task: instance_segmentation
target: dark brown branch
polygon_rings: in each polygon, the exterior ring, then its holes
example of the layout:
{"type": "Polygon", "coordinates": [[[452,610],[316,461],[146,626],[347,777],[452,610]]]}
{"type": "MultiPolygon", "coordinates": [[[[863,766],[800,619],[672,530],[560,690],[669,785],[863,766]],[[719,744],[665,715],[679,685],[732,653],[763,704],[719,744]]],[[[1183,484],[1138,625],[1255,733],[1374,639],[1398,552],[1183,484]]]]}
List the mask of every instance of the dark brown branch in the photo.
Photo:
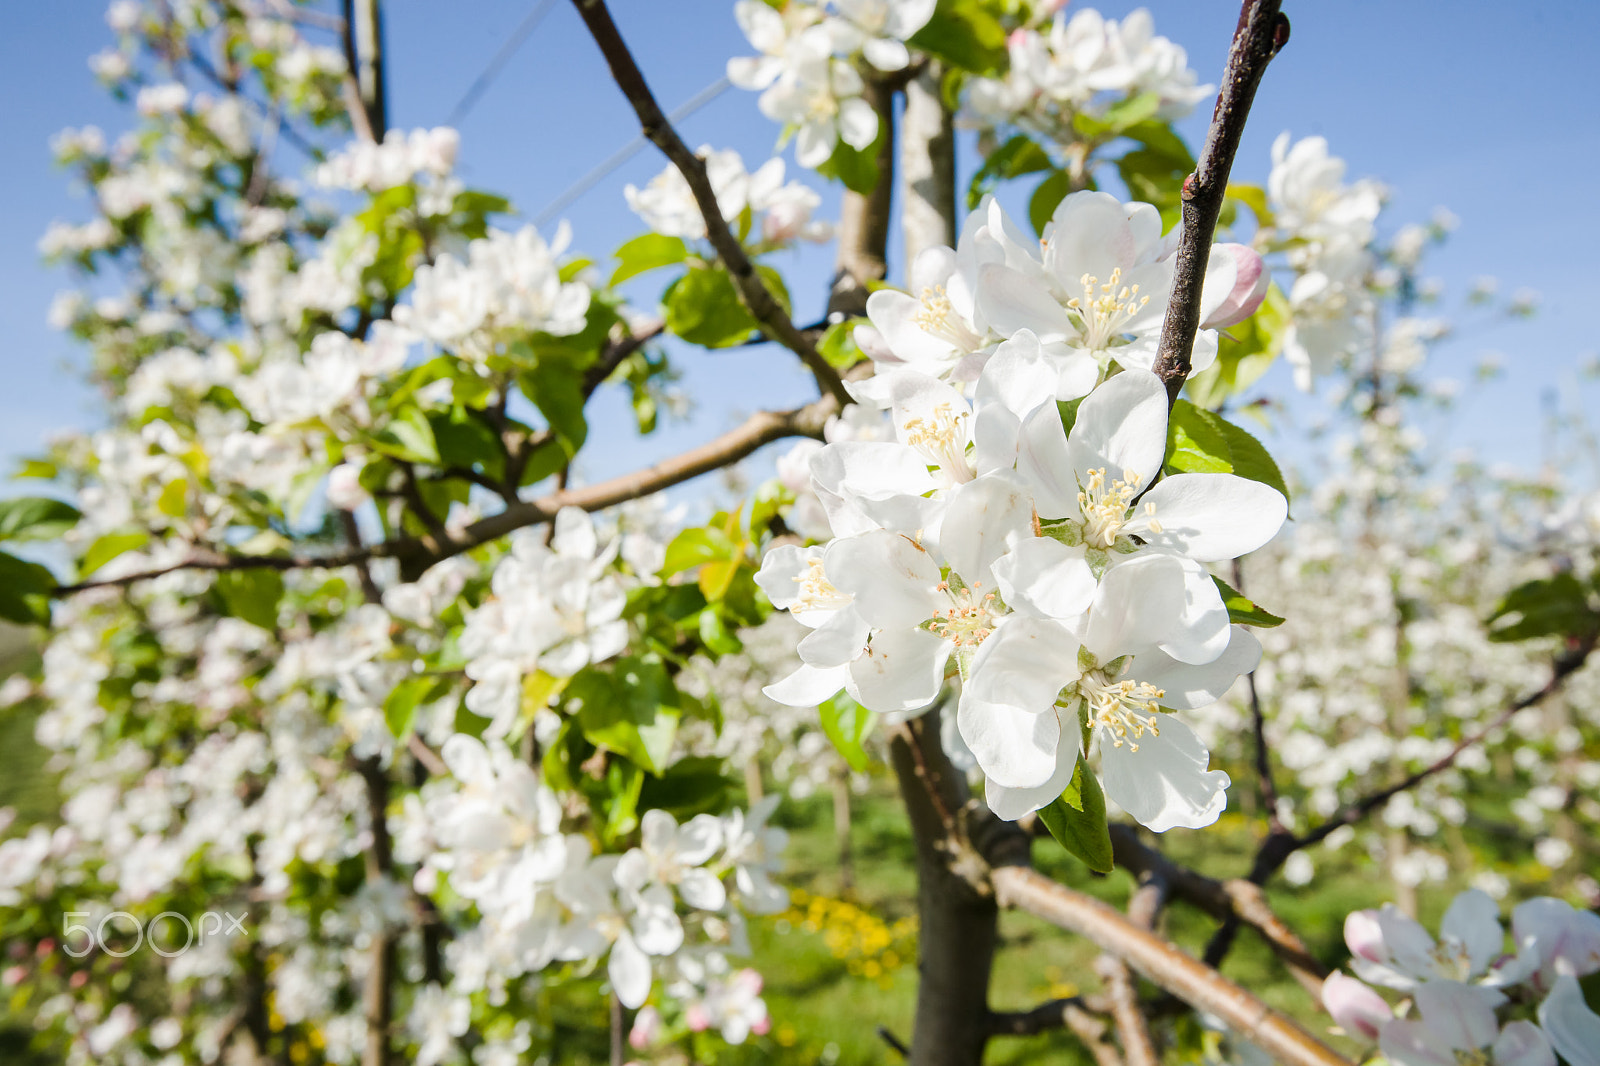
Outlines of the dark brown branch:
{"type": "MultiPolygon", "coordinates": [[[[1504,726],[1518,713],[1541,702],[1561,689],[1568,678],[1585,664],[1595,647],[1595,642],[1590,640],[1570,650],[1555,661],[1550,679],[1538,690],[1523,697],[1508,707],[1485,727],[1462,738],[1444,755],[1431,764],[1393,784],[1350,803],[1322,824],[1300,836],[1285,831],[1270,833],[1259,847],[1247,880],[1257,886],[1264,885],[1292,854],[1322,841],[1342,826],[1354,824],[1381,807],[1395,796],[1452,767],[1461,754],[1504,726]]],[[[1239,916],[1233,915],[1226,919],[1207,944],[1203,959],[1212,966],[1220,966],[1230,950],[1239,930],[1239,916]]]]}
{"type": "Polygon", "coordinates": [[[1398,794],[1453,766],[1461,754],[1507,724],[1518,713],[1541,702],[1561,689],[1569,677],[1584,665],[1594,648],[1594,641],[1589,641],[1554,661],[1551,678],[1538,690],[1523,697],[1508,707],[1484,728],[1461,739],[1443,756],[1428,766],[1385,788],[1357,800],[1343,808],[1326,822],[1295,840],[1295,851],[1319,842],[1338,828],[1360,820],[1398,794]]]}
{"type": "Polygon", "coordinates": [[[761,279],[736,236],[729,229],[708,178],[705,161],[688,148],[661,109],[603,0],[572,0],[576,8],[611,69],[613,79],[636,112],[643,134],[667,156],[689,184],[706,226],[708,238],[732,276],[741,300],[769,336],[797,354],[817,379],[819,386],[842,406],[853,402],[839,375],[794,324],[783,307],[761,279]]]}
{"type": "Polygon", "coordinates": [[[1109,1011],[1109,1004],[1098,1002],[1104,997],[1073,997],[1046,1002],[1024,1012],[990,1012],[990,1036],[1030,1036],[1063,1028],[1071,1031],[1090,1053],[1097,1066],[1124,1066],[1123,1060],[1107,1036],[1108,1025],[1101,1016],[1109,1011]]]}
{"type": "Polygon", "coordinates": [[[1128,825],[1112,824],[1111,831],[1114,859],[1117,865],[1139,875],[1150,873],[1158,875],[1165,883],[1171,895],[1187,902],[1218,921],[1241,921],[1255,930],[1308,991],[1318,995],[1327,971],[1309,952],[1300,938],[1269,907],[1259,886],[1242,879],[1219,881],[1176,863],[1141,841],[1137,830],[1128,825]]]}
{"type": "Polygon", "coordinates": [[[81,582],[56,588],[51,595],[59,596],[100,588],[122,587],[182,570],[213,570],[337,568],[373,558],[398,558],[408,568],[422,569],[522,528],[552,520],[560,509],[571,505],[592,512],[656,492],[740,460],[767,443],[788,437],[803,436],[819,437],[828,418],[837,413],[840,407],[831,394],[802,408],[779,412],[757,412],[740,426],[699,447],[637,471],[588,486],[560,491],[532,501],[518,503],[460,530],[419,537],[401,538],[374,545],[318,554],[295,553],[269,556],[244,556],[196,546],[193,556],[180,563],[103,580],[81,582]]]}
{"type": "Polygon", "coordinates": [[[1176,260],[1171,296],[1153,369],[1166,385],[1170,402],[1175,402],[1191,369],[1192,347],[1199,327],[1201,299],[1210,248],[1225,195],[1229,174],[1255,94],[1269,62],[1289,39],[1289,22],[1280,10],[1281,0],[1244,0],[1214,114],[1194,172],[1185,179],[1182,191],[1182,234],[1176,260]]]}

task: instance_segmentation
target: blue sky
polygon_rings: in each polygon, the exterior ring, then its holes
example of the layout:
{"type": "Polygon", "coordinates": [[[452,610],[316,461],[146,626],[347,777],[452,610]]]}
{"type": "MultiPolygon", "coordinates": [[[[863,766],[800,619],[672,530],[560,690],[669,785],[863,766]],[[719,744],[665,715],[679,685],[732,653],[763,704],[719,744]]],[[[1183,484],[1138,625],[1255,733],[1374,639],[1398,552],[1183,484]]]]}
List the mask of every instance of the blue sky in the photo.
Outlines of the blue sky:
{"type": "MultiPolygon", "coordinates": [[[[1287,0],[1293,39],[1266,76],[1235,169],[1235,181],[1265,181],[1270,144],[1280,131],[1325,135],[1356,176],[1377,177],[1394,190],[1387,225],[1425,220],[1436,205],[1454,210],[1462,226],[1429,268],[1457,298],[1478,275],[1496,275],[1505,293],[1526,286],[1543,294],[1542,312],[1530,323],[1467,329],[1441,349],[1435,372],[1465,378],[1480,353],[1498,350],[1512,371],[1501,385],[1462,405],[1451,442],[1475,446],[1485,458],[1530,464],[1537,460],[1539,394],[1556,386],[1575,404],[1574,367],[1600,349],[1586,318],[1600,284],[1593,252],[1600,230],[1594,175],[1600,171],[1600,69],[1591,52],[1600,35],[1600,4],[1577,2],[1516,6],[1472,0],[1287,0]]],[[[82,221],[87,206],[50,162],[47,139],[64,126],[94,123],[115,132],[128,120],[88,72],[85,58],[110,42],[99,2],[58,1],[16,6],[0,46],[0,190],[0,332],[7,389],[0,396],[0,462],[31,452],[48,432],[97,425],[95,396],[80,380],[81,352],[45,324],[46,307],[66,278],[40,267],[35,243],[52,217],[82,221]]],[[[530,218],[636,133],[632,117],[570,5],[559,2],[462,123],[461,175],[468,183],[504,193],[530,218]]],[[[439,124],[531,8],[535,0],[387,0],[391,121],[401,127],[439,124]]],[[[620,395],[597,396],[589,478],[603,477],[702,440],[754,408],[800,402],[812,395],[808,380],[782,351],[744,349],[684,358],[685,385],[698,401],[694,419],[641,442],[631,434],[620,395]]],[[[674,107],[719,78],[726,57],[748,51],[726,0],[612,0],[613,11],[664,105],[674,107]]],[[[577,249],[598,259],[643,228],[622,202],[623,185],[647,181],[664,162],[647,148],[568,209],[577,249]]],[[[1185,46],[1203,81],[1218,80],[1237,13],[1233,0],[1158,0],[1150,4],[1159,31],[1185,46]]],[[[777,132],[757,111],[753,95],[730,89],[683,124],[686,140],[739,149],[752,167],[770,153],[777,132]]],[[[820,308],[832,257],[825,248],[779,256],[802,317],[820,308]]],[[[647,277],[632,291],[648,307],[658,283],[647,277]]],[[[1209,107],[1182,129],[1197,144],[1209,107]]],[[[1135,5],[1108,1],[1100,10],[1118,17],[1135,5]]],[[[976,164],[962,160],[963,183],[976,164]]]]}

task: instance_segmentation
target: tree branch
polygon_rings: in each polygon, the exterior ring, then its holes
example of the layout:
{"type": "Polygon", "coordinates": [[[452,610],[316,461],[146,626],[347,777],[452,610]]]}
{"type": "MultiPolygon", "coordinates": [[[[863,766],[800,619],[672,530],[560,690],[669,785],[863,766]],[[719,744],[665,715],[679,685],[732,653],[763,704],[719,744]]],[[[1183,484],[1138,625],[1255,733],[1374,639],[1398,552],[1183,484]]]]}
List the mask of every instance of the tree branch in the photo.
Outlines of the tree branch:
{"type": "Polygon", "coordinates": [[[1018,908],[1082,936],[1128,963],[1132,968],[1196,1008],[1216,1015],[1235,1031],[1287,1066],[1350,1066],[1346,1061],[1310,1034],[1241,987],[1147,930],[1143,930],[1115,909],[1090,896],[1057,883],[1029,868],[1009,865],[992,871],[993,886],[1002,905],[1018,908]]]}
{"type": "Polygon", "coordinates": [[[990,1012],[990,1036],[1029,1036],[1064,1028],[1070,1030],[1091,1054],[1097,1066],[1124,1066],[1123,1060],[1106,1036],[1107,1024],[1099,1015],[1110,1009],[1109,1005],[1101,1004],[1106,1010],[1097,1010],[1089,997],[1073,997],[1046,1002],[1024,1012],[990,1012]]]}
{"type": "Polygon", "coordinates": [[[1322,982],[1328,971],[1312,956],[1299,937],[1271,910],[1259,886],[1242,879],[1219,881],[1174,862],[1157,850],[1144,844],[1133,827],[1114,823],[1110,828],[1115,863],[1136,874],[1150,873],[1161,877],[1172,895],[1184,900],[1218,921],[1236,920],[1252,927],[1287,966],[1293,976],[1312,994],[1319,995],[1322,982]]]}
{"type": "Polygon", "coordinates": [[[1176,260],[1171,296],[1153,369],[1166,385],[1170,404],[1175,402],[1191,369],[1192,346],[1199,326],[1201,297],[1212,239],[1225,197],[1229,174],[1253,99],[1269,62],[1289,39],[1289,22],[1280,10],[1281,0],[1244,0],[1215,110],[1195,171],[1185,179],[1182,192],[1182,234],[1176,260]]]}
{"type": "Polygon", "coordinates": [[[816,378],[820,388],[843,405],[853,402],[839,375],[796,326],[771,291],[764,284],[736,236],[729,229],[708,178],[705,161],[688,148],[661,109],[603,0],[572,0],[576,8],[611,69],[613,79],[636,112],[643,134],[667,156],[689,184],[706,226],[708,237],[732,277],[743,303],[771,337],[798,355],[816,378]]]}
{"type": "Polygon", "coordinates": [[[337,568],[373,558],[397,558],[409,567],[422,569],[522,528],[552,520],[560,509],[570,505],[592,512],[657,492],[742,459],[767,443],[788,437],[803,436],[819,437],[828,418],[840,411],[837,402],[830,394],[802,408],[779,412],[757,412],[740,426],[699,447],[640,470],[588,486],[556,492],[533,501],[520,502],[462,529],[419,537],[401,538],[373,545],[320,554],[297,553],[267,556],[236,555],[198,547],[188,559],[171,565],[110,578],[56,587],[51,595],[60,596],[94,589],[120,587],[183,570],[215,570],[337,568]]]}

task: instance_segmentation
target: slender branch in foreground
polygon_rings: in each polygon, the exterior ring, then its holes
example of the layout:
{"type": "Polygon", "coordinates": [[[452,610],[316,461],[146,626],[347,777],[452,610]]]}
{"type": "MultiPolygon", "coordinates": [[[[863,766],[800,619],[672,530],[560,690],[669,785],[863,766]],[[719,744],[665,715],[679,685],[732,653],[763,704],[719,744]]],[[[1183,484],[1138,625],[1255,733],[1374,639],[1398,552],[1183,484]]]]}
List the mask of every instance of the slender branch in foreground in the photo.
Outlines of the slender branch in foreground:
{"type": "Polygon", "coordinates": [[[1195,171],[1185,179],[1182,192],[1182,234],[1176,260],[1171,297],[1153,369],[1167,387],[1170,402],[1175,402],[1191,369],[1191,352],[1200,321],[1201,298],[1210,248],[1225,195],[1229,174],[1253,99],[1269,62],[1289,39],[1289,20],[1280,12],[1281,0],[1244,0],[1214,113],[1195,171]]]}
{"type": "Polygon", "coordinates": [[[1093,897],[1053,881],[1029,868],[1011,865],[993,870],[991,876],[1000,903],[1025,911],[1079,935],[1127,962],[1132,968],[1196,1008],[1216,1015],[1235,1031],[1286,1066],[1350,1066],[1345,1060],[1289,1019],[1235,983],[1149,931],[1140,928],[1120,912],[1093,897]]]}
{"type": "Polygon", "coordinates": [[[588,486],[563,490],[532,501],[518,503],[461,529],[318,554],[295,553],[269,556],[243,556],[199,547],[183,562],[111,578],[56,587],[51,595],[60,596],[100,588],[121,587],[184,570],[217,570],[338,568],[373,558],[396,558],[418,572],[439,561],[466,551],[524,527],[551,521],[563,507],[574,506],[592,512],[657,492],[742,459],[769,442],[796,436],[819,437],[828,418],[840,411],[839,403],[830,395],[796,410],[754,413],[742,425],[699,447],[634,472],[588,486]]]}
{"type": "Polygon", "coordinates": [[[812,372],[822,390],[843,405],[853,402],[839,374],[795,325],[772,292],[764,284],[736,236],[729,229],[708,178],[705,161],[688,148],[665,115],[602,0],[572,0],[576,8],[611,69],[614,81],[632,106],[645,136],[667,156],[689,184],[706,226],[707,236],[731,275],[743,303],[771,337],[795,353],[812,372]]]}

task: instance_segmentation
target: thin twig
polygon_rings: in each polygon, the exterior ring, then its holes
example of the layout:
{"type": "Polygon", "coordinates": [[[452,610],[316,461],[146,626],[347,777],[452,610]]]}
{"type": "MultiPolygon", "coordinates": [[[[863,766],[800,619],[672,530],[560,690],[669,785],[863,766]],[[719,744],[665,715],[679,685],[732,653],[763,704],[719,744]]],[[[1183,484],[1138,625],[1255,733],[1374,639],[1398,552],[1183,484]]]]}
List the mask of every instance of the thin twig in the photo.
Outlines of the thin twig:
{"type": "Polygon", "coordinates": [[[705,161],[688,148],[662,110],[602,0],[572,0],[611,69],[614,81],[632,106],[645,136],[667,156],[689,184],[706,226],[708,238],[732,276],[742,302],[770,336],[799,356],[816,378],[820,387],[843,405],[853,402],[839,375],[798,328],[763,281],[735,235],[729,229],[708,177],[705,161]]]}
{"type": "Polygon", "coordinates": [[[1176,258],[1171,296],[1153,369],[1167,387],[1170,402],[1174,403],[1191,369],[1192,348],[1199,325],[1202,294],[1210,248],[1225,197],[1229,174],[1253,99],[1268,64],[1288,40],[1290,23],[1280,10],[1281,0],[1244,0],[1214,114],[1195,171],[1185,179],[1182,190],[1182,235],[1176,258]]]}
{"type": "MultiPolygon", "coordinates": [[[[1285,828],[1278,813],[1278,794],[1271,766],[1269,745],[1266,737],[1263,707],[1259,695],[1254,670],[1246,675],[1246,682],[1253,723],[1255,766],[1259,798],[1264,809],[1269,833],[1281,832],[1285,828]]],[[[1232,564],[1233,587],[1241,593],[1245,592],[1242,560],[1236,558],[1232,564]]]]}

